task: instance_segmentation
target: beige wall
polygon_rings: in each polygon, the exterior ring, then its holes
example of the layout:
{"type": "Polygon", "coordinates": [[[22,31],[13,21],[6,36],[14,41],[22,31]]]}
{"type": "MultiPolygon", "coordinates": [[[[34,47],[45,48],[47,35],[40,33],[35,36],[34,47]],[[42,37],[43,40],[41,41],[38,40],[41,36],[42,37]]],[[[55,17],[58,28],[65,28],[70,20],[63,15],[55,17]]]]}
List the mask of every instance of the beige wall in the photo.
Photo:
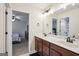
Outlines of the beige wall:
{"type": "Polygon", "coordinates": [[[5,9],[4,4],[1,4],[0,2],[0,53],[5,53],[5,9]]]}
{"type": "Polygon", "coordinates": [[[44,16],[44,13],[43,16],[43,33],[49,34],[47,33],[52,33],[52,17],[50,16],[44,16]]]}

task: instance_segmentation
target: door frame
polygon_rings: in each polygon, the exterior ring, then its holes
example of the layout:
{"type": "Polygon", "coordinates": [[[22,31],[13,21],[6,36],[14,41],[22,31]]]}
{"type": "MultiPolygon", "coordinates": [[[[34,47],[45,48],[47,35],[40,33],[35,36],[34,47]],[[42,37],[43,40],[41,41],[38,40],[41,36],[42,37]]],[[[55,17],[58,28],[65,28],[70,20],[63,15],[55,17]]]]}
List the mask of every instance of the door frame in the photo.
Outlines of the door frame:
{"type": "Polygon", "coordinates": [[[6,11],[6,16],[4,17],[6,17],[7,29],[7,37],[6,42],[7,40],[6,44],[7,48],[6,46],[7,50],[7,52],[8,56],[12,56],[12,21],[11,23],[12,17],[12,9],[9,7],[9,4],[5,4],[8,5],[6,8],[5,13],[6,11]]]}

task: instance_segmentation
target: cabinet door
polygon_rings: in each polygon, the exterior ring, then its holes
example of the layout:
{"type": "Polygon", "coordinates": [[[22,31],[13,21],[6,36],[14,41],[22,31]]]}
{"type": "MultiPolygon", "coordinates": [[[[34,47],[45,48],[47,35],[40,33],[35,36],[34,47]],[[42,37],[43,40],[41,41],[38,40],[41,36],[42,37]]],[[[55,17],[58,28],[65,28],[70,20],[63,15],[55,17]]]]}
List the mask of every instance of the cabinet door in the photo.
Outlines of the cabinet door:
{"type": "Polygon", "coordinates": [[[38,41],[35,36],[35,50],[38,51],[39,49],[38,45],[38,41]]]}
{"type": "Polygon", "coordinates": [[[56,51],[61,55],[64,56],[75,56],[79,55],[71,51],[59,46],[51,43],[50,45],[50,49],[56,50],[54,51],[53,52],[51,51],[54,55],[56,53],[57,55],[56,51]]]}
{"type": "Polygon", "coordinates": [[[44,40],[43,41],[43,56],[49,56],[49,42],[44,40]]]}
{"type": "Polygon", "coordinates": [[[42,54],[42,42],[39,42],[38,45],[39,46],[38,51],[41,56],[42,54]]]}
{"type": "Polygon", "coordinates": [[[52,49],[50,49],[50,56],[60,56],[62,55],[58,52],[52,49]]]}
{"type": "Polygon", "coordinates": [[[42,55],[42,39],[41,39],[37,37],[35,37],[35,50],[40,54],[38,55],[42,55]]]}
{"type": "Polygon", "coordinates": [[[49,47],[45,45],[43,45],[43,56],[49,56],[49,47]]]}

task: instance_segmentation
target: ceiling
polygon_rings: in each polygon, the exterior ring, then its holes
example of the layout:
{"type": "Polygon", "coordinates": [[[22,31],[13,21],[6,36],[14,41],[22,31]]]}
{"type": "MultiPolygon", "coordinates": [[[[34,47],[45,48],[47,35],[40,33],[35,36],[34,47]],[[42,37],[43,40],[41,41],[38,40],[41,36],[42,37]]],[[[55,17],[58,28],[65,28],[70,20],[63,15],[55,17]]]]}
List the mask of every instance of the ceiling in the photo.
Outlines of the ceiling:
{"type": "Polygon", "coordinates": [[[29,14],[27,13],[22,12],[18,11],[13,11],[15,10],[12,11],[13,15],[13,16],[17,17],[16,16],[20,17],[20,21],[24,22],[28,22],[29,16],[29,14]]]}
{"type": "Polygon", "coordinates": [[[43,9],[51,5],[50,3],[27,3],[26,5],[30,7],[33,7],[39,9],[43,9]]]}
{"type": "Polygon", "coordinates": [[[40,10],[45,10],[53,6],[55,6],[60,4],[62,3],[10,3],[11,8],[12,7],[19,6],[26,8],[31,7],[29,8],[34,8],[40,10]]]}

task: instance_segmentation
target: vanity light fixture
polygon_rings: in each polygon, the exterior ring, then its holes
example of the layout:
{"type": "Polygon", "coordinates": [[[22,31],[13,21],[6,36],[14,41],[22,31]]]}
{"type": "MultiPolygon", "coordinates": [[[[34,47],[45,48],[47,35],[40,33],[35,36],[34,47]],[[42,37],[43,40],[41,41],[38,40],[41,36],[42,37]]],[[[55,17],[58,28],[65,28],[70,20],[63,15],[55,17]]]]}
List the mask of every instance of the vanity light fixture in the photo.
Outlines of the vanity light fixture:
{"type": "Polygon", "coordinates": [[[72,3],[72,6],[75,6],[75,3],[72,3]]]}
{"type": "Polygon", "coordinates": [[[50,8],[49,8],[42,13],[43,14],[48,13],[50,10],[50,8]]]}
{"type": "Polygon", "coordinates": [[[62,7],[65,9],[66,9],[66,6],[62,7]]]}
{"type": "Polygon", "coordinates": [[[65,10],[69,4],[64,4],[63,7],[65,10]]]}
{"type": "Polygon", "coordinates": [[[39,22],[35,25],[40,26],[39,22]]]}
{"type": "Polygon", "coordinates": [[[70,6],[70,3],[63,3],[65,4],[61,4],[59,8],[60,10],[62,8],[66,9],[69,4],[70,6]]]}
{"type": "Polygon", "coordinates": [[[56,9],[51,9],[49,12],[49,14],[53,14],[55,10],[56,9]]]}

